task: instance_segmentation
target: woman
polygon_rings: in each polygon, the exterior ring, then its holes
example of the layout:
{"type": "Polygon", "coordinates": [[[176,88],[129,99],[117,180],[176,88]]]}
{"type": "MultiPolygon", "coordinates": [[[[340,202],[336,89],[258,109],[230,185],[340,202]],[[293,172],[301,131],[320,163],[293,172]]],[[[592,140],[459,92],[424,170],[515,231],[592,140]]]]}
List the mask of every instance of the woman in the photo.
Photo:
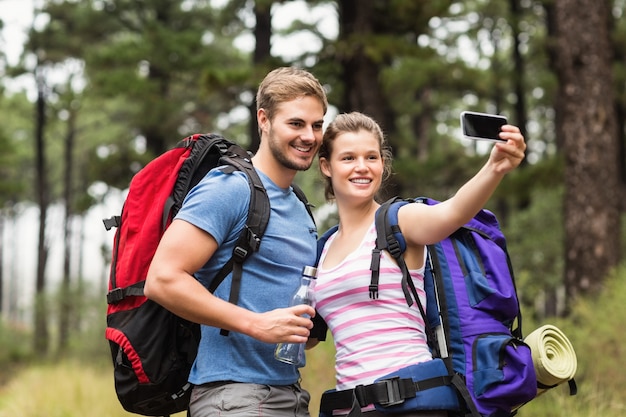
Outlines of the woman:
{"type": "MultiPolygon", "coordinates": [[[[318,266],[316,290],[317,310],[330,329],[336,345],[336,390],[344,390],[371,383],[378,378],[404,367],[432,359],[426,340],[423,320],[418,309],[407,305],[400,282],[401,270],[388,253],[382,253],[381,258],[379,287],[381,291],[379,299],[370,299],[368,287],[371,274],[370,263],[376,236],[374,221],[376,210],[381,206],[375,199],[384,180],[390,173],[391,157],[382,132],[378,124],[368,116],[357,112],[338,115],[325,132],[319,154],[320,169],[326,183],[326,199],[336,201],[339,218],[339,228],[325,243],[318,266]]],[[[438,242],[466,223],[482,209],[506,173],[518,166],[524,157],[526,145],[518,127],[506,125],[501,128],[500,137],[506,141],[495,143],[488,160],[479,172],[457,191],[455,196],[437,205],[409,204],[402,206],[398,213],[399,225],[408,246],[404,256],[422,303],[426,303],[423,287],[423,279],[426,245],[438,242]]],[[[446,415],[436,412],[416,411],[403,416],[446,415]]],[[[370,406],[363,409],[365,416],[384,416],[370,406]]]]}

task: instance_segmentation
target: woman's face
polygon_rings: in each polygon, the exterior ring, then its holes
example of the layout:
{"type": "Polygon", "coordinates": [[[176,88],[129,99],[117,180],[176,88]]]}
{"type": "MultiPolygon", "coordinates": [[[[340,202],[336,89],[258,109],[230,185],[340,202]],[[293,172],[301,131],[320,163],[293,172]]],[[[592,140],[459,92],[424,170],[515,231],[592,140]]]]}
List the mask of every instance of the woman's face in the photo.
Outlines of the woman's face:
{"type": "Polygon", "coordinates": [[[331,178],[334,193],[337,200],[348,197],[362,199],[373,199],[381,185],[384,166],[378,139],[371,133],[364,130],[356,132],[346,132],[337,136],[333,142],[330,160],[320,158],[321,169],[323,174],[331,178]]]}

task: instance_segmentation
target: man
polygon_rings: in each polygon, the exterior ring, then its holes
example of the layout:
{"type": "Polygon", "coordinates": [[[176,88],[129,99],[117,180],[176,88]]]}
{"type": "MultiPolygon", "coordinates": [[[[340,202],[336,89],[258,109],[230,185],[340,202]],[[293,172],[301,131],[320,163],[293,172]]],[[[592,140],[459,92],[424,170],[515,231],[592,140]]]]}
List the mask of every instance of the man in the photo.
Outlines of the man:
{"type": "Polygon", "coordinates": [[[297,172],[309,169],[321,143],[323,120],[328,104],[323,87],[309,72],[294,68],[278,68],[267,75],[260,85],[257,94],[257,117],[261,141],[259,149],[252,161],[267,191],[271,206],[270,220],[259,249],[243,265],[242,283],[238,305],[228,303],[230,274],[213,295],[207,289],[214,275],[230,257],[235,243],[246,221],[250,192],[246,178],[242,172],[227,173],[215,168],[190,192],[178,214],[163,236],[150,268],[145,286],[145,295],[184,318],[201,324],[202,334],[198,354],[189,379],[194,386],[190,403],[191,417],[224,416],[308,416],[309,395],[298,385],[299,373],[295,367],[275,360],[272,354],[277,343],[306,343],[312,323],[305,315],[314,316],[314,309],[305,305],[287,308],[292,294],[296,290],[303,266],[315,264],[317,230],[305,207],[289,187],[297,172]],[[229,336],[219,335],[220,329],[229,330],[229,336]]]}

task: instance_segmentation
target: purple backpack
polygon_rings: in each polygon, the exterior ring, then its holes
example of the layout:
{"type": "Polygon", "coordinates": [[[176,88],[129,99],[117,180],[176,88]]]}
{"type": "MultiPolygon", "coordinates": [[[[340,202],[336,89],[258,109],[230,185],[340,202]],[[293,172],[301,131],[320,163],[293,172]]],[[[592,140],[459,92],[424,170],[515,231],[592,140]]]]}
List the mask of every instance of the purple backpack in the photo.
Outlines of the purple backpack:
{"type": "Polygon", "coordinates": [[[351,416],[360,416],[360,407],[373,403],[378,410],[387,413],[397,413],[415,410],[446,410],[451,415],[465,415],[495,417],[510,416],[516,413],[517,408],[533,399],[537,393],[537,382],[530,347],[522,340],[521,315],[513,273],[504,238],[495,215],[484,209],[469,222],[443,241],[429,246],[424,276],[427,301],[425,308],[420,302],[402,255],[406,247],[404,239],[398,227],[397,214],[400,207],[408,203],[439,204],[434,200],[426,198],[402,199],[396,197],[384,203],[376,214],[377,242],[373,251],[371,267],[370,298],[378,298],[378,284],[380,251],[386,250],[396,259],[403,272],[402,283],[408,305],[417,304],[426,324],[428,342],[433,354],[433,361],[412,365],[378,379],[373,384],[344,391],[328,391],[322,395],[321,415],[328,415],[333,409],[345,407],[350,401],[351,416]]]}

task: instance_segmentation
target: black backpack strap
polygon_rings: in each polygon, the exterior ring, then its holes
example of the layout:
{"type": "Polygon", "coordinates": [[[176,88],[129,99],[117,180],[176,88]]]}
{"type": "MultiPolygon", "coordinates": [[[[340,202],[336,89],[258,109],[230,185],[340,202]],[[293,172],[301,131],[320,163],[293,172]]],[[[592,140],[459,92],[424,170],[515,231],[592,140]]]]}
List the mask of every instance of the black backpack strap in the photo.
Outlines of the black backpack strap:
{"type": "MultiPolygon", "coordinates": [[[[234,304],[238,303],[243,271],[243,263],[252,253],[258,251],[269,220],[271,210],[269,198],[261,180],[252,163],[250,154],[242,148],[235,144],[230,144],[220,159],[220,165],[226,165],[225,172],[241,171],[245,173],[251,192],[246,224],[233,249],[233,253],[228,262],[224,264],[211,283],[209,291],[214,292],[232,270],[232,278],[229,301],[234,304]]],[[[302,201],[311,218],[315,222],[311,207],[303,191],[296,185],[292,183],[292,188],[297,197],[302,201]]],[[[220,334],[227,335],[228,331],[221,329],[220,334]]]]}
{"type": "Polygon", "coordinates": [[[320,411],[330,414],[336,409],[350,409],[347,417],[357,417],[362,415],[361,408],[371,404],[375,403],[385,406],[399,404],[410,398],[414,398],[418,392],[438,387],[452,384],[454,377],[449,375],[443,375],[416,381],[409,378],[400,378],[396,377],[383,380],[366,385],[359,385],[352,389],[337,391],[328,391],[322,394],[320,405],[320,411]]]}
{"type": "MultiPolygon", "coordinates": [[[[248,153],[240,147],[233,145],[229,149],[226,155],[221,158],[221,162],[245,173],[251,190],[247,221],[242,232],[237,241],[231,258],[220,270],[212,282],[209,290],[213,292],[225,278],[232,269],[232,280],[229,301],[234,304],[238,303],[244,261],[254,252],[258,250],[269,220],[270,212],[270,202],[261,180],[253,166],[248,153]]],[[[227,335],[228,331],[221,329],[221,335],[227,335]]]]}
{"type": "MultiPolygon", "coordinates": [[[[163,212],[162,221],[162,230],[164,230],[170,218],[172,218],[176,215],[184,197],[206,174],[212,168],[217,165],[218,158],[225,154],[228,150],[236,145],[226,139],[220,135],[212,133],[199,135],[195,141],[197,143],[204,141],[203,146],[193,146],[189,160],[194,162],[186,166],[181,167],[181,175],[183,171],[187,172],[180,184],[176,185],[172,195],[166,200],[163,212]],[[213,147],[217,148],[218,152],[213,152],[213,147]]],[[[194,141],[191,136],[180,141],[176,147],[184,148],[192,146],[194,141]]]]}
{"type": "Polygon", "coordinates": [[[405,298],[410,307],[413,303],[409,287],[413,283],[409,278],[408,269],[402,255],[406,247],[403,240],[399,241],[398,236],[401,236],[400,230],[397,224],[397,210],[401,206],[409,202],[398,197],[393,197],[382,204],[377,211],[375,217],[375,224],[377,235],[375,247],[372,252],[372,258],[370,268],[372,272],[369,290],[371,299],[376,299],[378,296],[378,288],[380,269],[380,252],[386,249],[397,262],[402,271],[402,281],[401,283],[405,298]],[[396,219],[395,223],[390,221],[390,214],[393,214],[396,219]]]}
{"type": "Polygon", "coordinates": [[[309,202],[305,194],[299,186],[298,186],[294,183],[293,182],[291,186],[292,188],[294,193],[303,204],[304,204],[307,211],[314,223],[315,223],[315,219],[312,210],[315,206],[309,202]]]}
{"type": "Polygon", "coordinates": [[[370,268],[372,271],[372,277],[370,285],[370,298],[375,290],[377,294],[377,289],[380,265],[380,250],[386,250],[395,259],[402,272],[401,285],[408,305],[412,306],[414,300],[424,321],[428,344],[434,344],[435,336],[429,322],[427,313],[419,297],[413,281],[410,276],[403,254],[406,249],[406,242],[405,242],[398,224],[398,211],[400,207],[408,203],[416,202],[415,200],[409,199],[401,199],[397,197],[393,197],[381,205],[375,216],[375,223],[377,235],[375,247],[372,252],[372,263],[370,268]]]}
{"type": "MultiPolygon", "coordinates": [[[[320,341],[325,341],[328,329],[327,323],[324,320],[318,313],[312,319],[314,325],[311,330],[309,338],[314,338],[320,341]]],[[[318,238],[317,243],[317,252],[315,265],[318,265],[320,260],[323,249],[326,243],[330,236],[338,230],[338,224],[329,229],[318,238]]]]}
{"type": "Polygon", "coordinates": [[[129,296],[144,296],[144,290],[145,281],[141,281],[132,285],[123,288],[115,287],[107,293],[106,298],[108,304],[113,304],[117,303],[121,301],[125,298],[129,296]]]}

